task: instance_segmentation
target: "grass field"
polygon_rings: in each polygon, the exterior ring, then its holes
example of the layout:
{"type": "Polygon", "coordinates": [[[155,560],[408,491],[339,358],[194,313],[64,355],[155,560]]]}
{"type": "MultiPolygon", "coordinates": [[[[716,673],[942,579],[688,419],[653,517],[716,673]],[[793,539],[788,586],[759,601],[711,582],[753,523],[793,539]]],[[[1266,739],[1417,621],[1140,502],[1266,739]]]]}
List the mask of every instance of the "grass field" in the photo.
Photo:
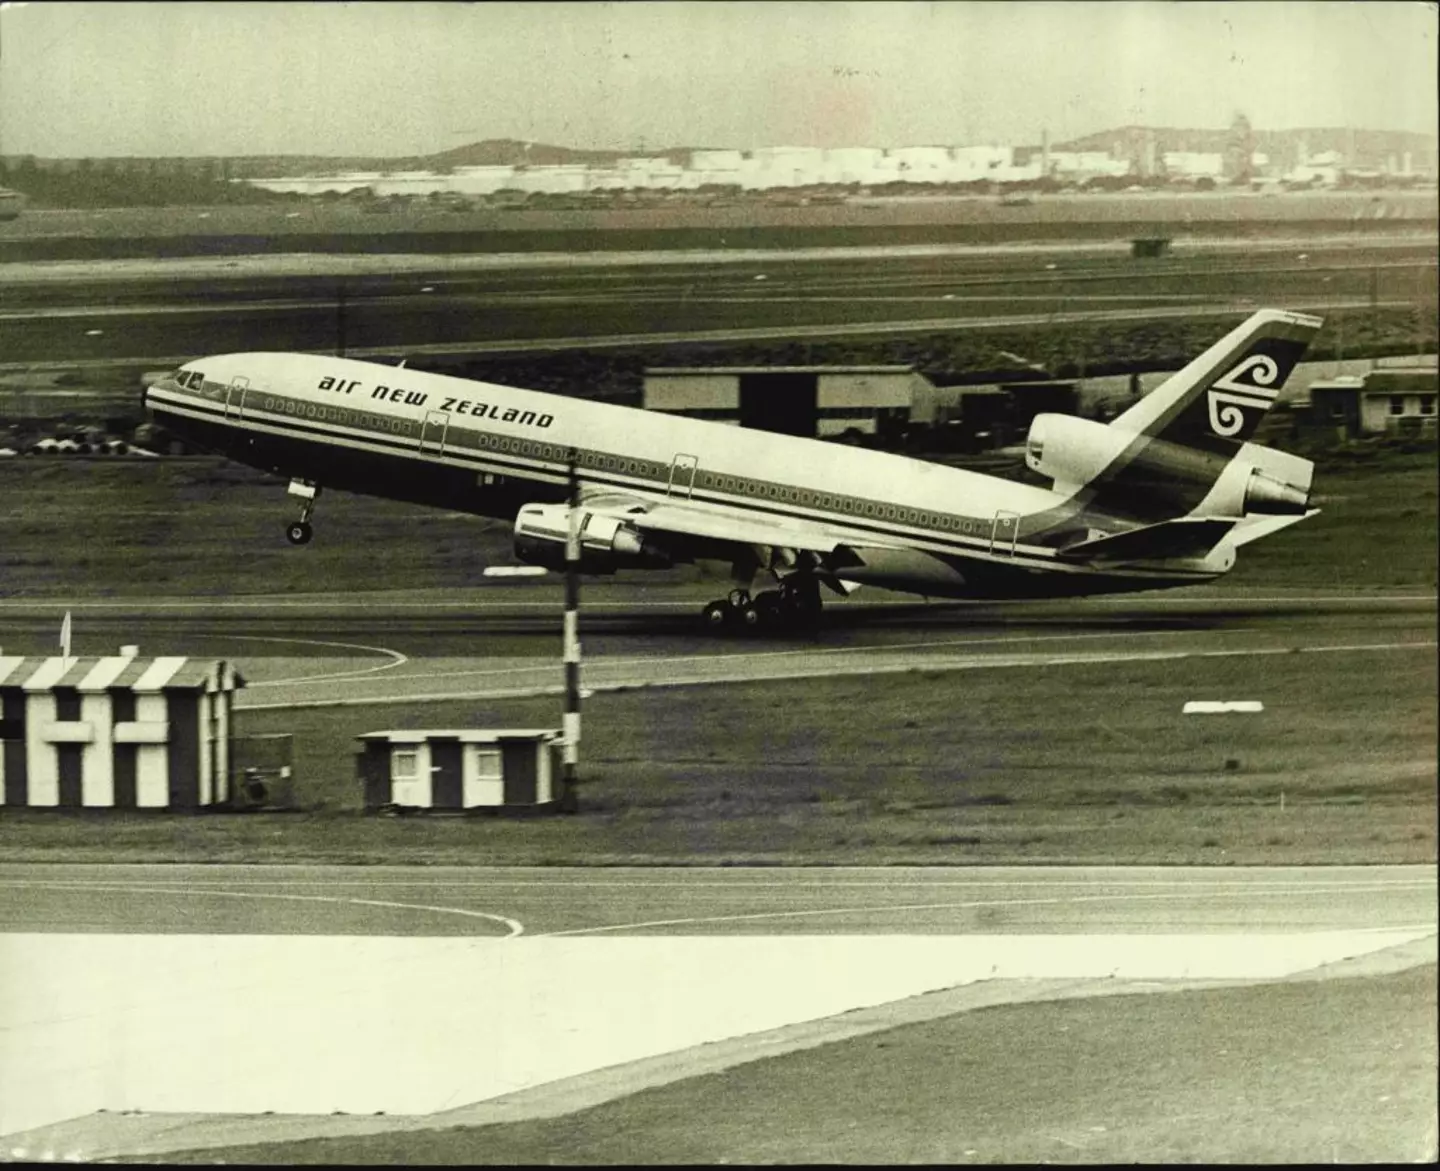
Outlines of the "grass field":
{"type": "MultiPolygon", "coordinates": [[[[361,589],[458,589],[476,586],[485,565],[511,561],[510,524],[334,492],[326,493],[316,514],[316,542],[299,551],[285,543],[284,528],[295,512],[280,480],[214,458],[152,461],[29,457],[0,461],[0,596],[42,598],[184,596],[218,596],[325,591],[339,582],[361,589]]],[[[1362,590],[1398,586],[1430,587],[1436,585],[1437,489],[1435,454],[1368,451],[1320,466],[1314,488],[1321,514],[1244,550],[1230,580],[1241,584],[1362,590]]]]}
{"type": "Polygon", "coordinates": [[[1005,862],[1173,864],[1424,862],[1436,857],[1436,668],[1433,651],[1395,652],[1364,690],[1305,655],[1250,659],[1070,666],[1026,673],[1023,687],[1005,670],[889,675],[882,689],[863,677],[600,694],[587,702],[580,816],[517,819],[470,816],[363,817],[353,758],[359,734],[389,727],[550,726],[558,717],[554,698],[241,712],[240,734],[287,732],[294,736],[297,786],[308,812],[238,816],[5,810],[0,824],[12,860],[367,862],[451,864],[991,864],[1005,862]],[[1224,693],[1263,697],[1262,715],[1201,718],[1179,714],[1186,699],[1224,693]],[[1116,711],[1115,688],[1144,699],[1116,711]]]}
{"type": "Polygon", "coordinates": [[[1436,1158],[1436,967],[1432,964],[1385,976],[995,1007],[889,1030],[666,1085],[563,1117],[506,1124],[257,1145],[165,1155],[165,1161],[288,1164],[770,1164],[1320,1163],[1431,1162],[1436,1158]]]}

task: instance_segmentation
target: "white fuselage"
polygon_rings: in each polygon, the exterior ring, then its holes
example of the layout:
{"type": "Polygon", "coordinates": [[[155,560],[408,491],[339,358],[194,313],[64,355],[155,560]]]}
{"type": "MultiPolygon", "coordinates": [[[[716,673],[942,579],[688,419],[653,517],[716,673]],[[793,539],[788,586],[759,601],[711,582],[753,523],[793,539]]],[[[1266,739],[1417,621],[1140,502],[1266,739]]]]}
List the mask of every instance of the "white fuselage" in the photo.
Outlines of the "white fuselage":
{"type": "Polygon", "coordinates": [[[288,475],[376,495],[420,500],[494,516],[513,516],[516,499],[560,500],[572,450],[584,492],[606,491],[641,500],[684,501],[689,508],[713,509],[719,517],[744,515],[776,525],[817,525],[864,553],[864,563],[844,576],[915,592],[960,596],[1071,594],[1172,585],[1211,577],[1227,566],[1203,564],[1096,568],[1057,561],[1051,536],[1079,510],[1070,497],[1042,488],[886,453],[355,360],[303,354],[239,353],[199,359],[148,389],[147,404],[160,422],[238,459],[288,475]]]}

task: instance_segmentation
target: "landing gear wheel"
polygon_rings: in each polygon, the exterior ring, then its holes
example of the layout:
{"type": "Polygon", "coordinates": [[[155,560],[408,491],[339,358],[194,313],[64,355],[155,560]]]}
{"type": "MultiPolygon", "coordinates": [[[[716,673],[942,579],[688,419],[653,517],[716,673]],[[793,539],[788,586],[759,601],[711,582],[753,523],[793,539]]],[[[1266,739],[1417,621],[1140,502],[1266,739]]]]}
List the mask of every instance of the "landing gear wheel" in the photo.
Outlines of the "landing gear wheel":
{"type": "Polygon", "coordinates": [[[726,598],[712,601],[705,606],[702,612],[702,618],[707,628],[717,631],[724,629],[752,630],[760,625],[761,618],[748,592],[742,589],[733,590],[726,598]]]}
{"type": "Polygon", "coordinates": [[[776,591],[766,591],[755,598],[753,608],[759,619],[758,625],[768,629],[780,627],[785,622],[785,601],[781,594],[776,591]]]}
{"type": "Polygon", "coordinates": [[[307,544],[311,541],[313,534],[312,526],[307,521],[297,521],[287,527],[286,534],[288,541],[293,545],[302,545],[307,544]]]}

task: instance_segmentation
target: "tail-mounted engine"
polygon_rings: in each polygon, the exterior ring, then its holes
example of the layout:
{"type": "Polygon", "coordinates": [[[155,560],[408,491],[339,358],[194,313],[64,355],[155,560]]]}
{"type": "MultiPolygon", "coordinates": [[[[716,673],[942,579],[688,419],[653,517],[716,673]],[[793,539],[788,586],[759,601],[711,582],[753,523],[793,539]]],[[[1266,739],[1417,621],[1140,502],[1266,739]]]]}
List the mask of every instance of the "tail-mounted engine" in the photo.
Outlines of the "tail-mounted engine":
{"type": "Polygon", "coordinates": [[[1108,487],[1117,498],[1104,500],[1107,508],[1141,508],[1147,516],[1170,511],[1179,516],[1196,510],[1214,516],[1242,516],[1248,514],[1298,514],[1307,511],[1313,466],[1309,461],[1254,444],[1236,442],[1230,451],[1201,450],[1072,416],[1045,414],[1035,416],[1027,438],[1026,461],[1031,470],[1053,479],[1055,491],[1072,493],[1089,484],[1104,499],[1108,487]]]}
{"type": "MultiPolygon", "coordinates": [[[[612,573],[619,568],[667,568],[673,563],[669,556],[645,537],[641,531],[617,517],[587,512],[581,509],[580,571],[587,573],[612,573]]],[[[520,508],[514,527],[514,550],[518,560],[555,570],[564,570],[569,517],[569,506],[561,504],[548,505],[530,504],[520,508]]]]}

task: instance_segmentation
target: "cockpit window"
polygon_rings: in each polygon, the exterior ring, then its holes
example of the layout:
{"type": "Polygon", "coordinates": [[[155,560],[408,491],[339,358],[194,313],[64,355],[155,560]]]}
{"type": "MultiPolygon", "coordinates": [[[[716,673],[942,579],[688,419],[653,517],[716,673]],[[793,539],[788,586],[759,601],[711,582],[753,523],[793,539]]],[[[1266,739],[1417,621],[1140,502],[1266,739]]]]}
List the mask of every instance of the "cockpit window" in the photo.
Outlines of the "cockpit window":
{"type": "Polygon", "coordinates": [[[202,372],[196,371],[191,371],[182,373],[181,384],[192,389],[200,389],[204,380],[204,376],[202,372]]]}

